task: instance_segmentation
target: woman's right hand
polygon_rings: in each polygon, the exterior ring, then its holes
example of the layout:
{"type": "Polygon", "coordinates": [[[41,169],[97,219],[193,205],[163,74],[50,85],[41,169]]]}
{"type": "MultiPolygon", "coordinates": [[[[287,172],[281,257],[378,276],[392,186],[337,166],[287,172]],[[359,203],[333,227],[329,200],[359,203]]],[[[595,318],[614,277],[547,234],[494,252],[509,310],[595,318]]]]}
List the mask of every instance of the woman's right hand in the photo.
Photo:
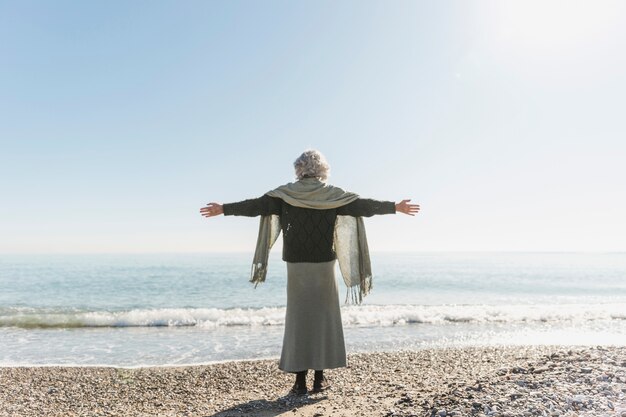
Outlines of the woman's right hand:
{"type": "Polygon", "coordinates": [[[217,216],[223,214],[223,205],[218,203],[212,202],[213,203],[208,203],[207,206],[200,209],[200,214],[205,217],[210,217],[217,216]]]}

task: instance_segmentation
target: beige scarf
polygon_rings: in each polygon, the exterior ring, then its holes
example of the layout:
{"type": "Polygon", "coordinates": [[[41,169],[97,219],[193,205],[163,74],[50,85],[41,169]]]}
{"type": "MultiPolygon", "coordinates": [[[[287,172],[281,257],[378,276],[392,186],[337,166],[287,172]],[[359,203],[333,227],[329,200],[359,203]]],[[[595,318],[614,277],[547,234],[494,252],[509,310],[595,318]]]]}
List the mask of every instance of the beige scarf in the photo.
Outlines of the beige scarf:
{"type": "MultiPolygon", "coordinates": [[[[363,297],[369,293],[372,287],[371,263],[363,219],[359,217],[347,216],[337,216],[334,232],[334,246],[341,273],[348,289],[347,302],[350,297],[354,303],[360,304],[363,297]]],[[[270,197],[279,197],[289,204],[298,207],[316,209],[334,209],[350,203],[360,198],[357,194],[347,192],[338,187],[326,184],[315,178],[305,178],[294,183],[289,183],[267,193],[270,197]]],[[[251,281],[257,285],[266,280],[269,252],[279,236],[281,229],[279,216],[275,215],[261,216],[259,231],[252,269],[251,281]]]]}

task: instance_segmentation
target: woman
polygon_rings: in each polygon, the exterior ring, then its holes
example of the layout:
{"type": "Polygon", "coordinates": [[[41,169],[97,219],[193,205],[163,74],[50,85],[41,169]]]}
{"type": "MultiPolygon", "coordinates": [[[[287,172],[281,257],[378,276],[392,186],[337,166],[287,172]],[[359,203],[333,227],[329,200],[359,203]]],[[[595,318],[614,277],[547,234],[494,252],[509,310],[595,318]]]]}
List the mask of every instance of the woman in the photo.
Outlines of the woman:
{"type": "Polygon", "coordinates": [[[419,210],[419,205],[409,204],[409,200],[403,200],[399,203],[366,199],[325,183],[331,169],[321,153],[315,150],[307,150],[293,163],[298,181],[281,186],[259,198],[228,204],[211,203],[199,210],[206,218],[219,215],[262,216],[254,260],[252,282],[257,284],[265,279],[269,250],[282,230],[283,236],[283,260],[287,262],[288,279],[285,330],[279,369],[296,374],[296,380],[291,392],[297,394],[307,394],[306,376],[309,369],[315,370],[313,392],[319,392],[329,387],[322,370],[346,366],[346,356],[338,294],[334,272],[335,263],[337,259],[346,284],[352,291],[353,300],[359,302],[371,289],[371,269],[364,226],[362,217],[400,212],[414,216],[419,210]]]}

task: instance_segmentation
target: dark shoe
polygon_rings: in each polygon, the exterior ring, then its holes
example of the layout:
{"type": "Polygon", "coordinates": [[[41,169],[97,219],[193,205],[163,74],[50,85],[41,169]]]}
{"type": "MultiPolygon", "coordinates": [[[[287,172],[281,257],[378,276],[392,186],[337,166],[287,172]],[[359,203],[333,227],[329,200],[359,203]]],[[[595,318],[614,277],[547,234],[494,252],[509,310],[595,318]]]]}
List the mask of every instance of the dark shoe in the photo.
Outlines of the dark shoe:
{"type": "Polygon", "coordinates": [[[308,391],[306,385],[300,385],[296,383],[291,389],[290,392],[290,394],[300,395],[304,395],[307,394],[308,391]]]}
{"type": "Polygon", "coordinates": [[[320,380],[318,380],[314,381],[313,390],[310,392],[314,393],[317,393],[322,392],[330,388],[330,384],[327,379],[324,377],[320,380]]]}

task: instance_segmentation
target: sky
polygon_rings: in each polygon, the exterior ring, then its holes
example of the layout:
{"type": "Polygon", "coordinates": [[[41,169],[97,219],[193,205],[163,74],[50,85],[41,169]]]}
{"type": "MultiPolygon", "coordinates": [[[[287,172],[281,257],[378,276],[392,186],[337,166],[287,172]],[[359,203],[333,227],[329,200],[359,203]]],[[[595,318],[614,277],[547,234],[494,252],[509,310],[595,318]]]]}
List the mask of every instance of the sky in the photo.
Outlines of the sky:
{"type": "Polygon", "coordinates": [[[409,198],[423,208],[415,218],[399,214],[368,218],[366,223],[371,251],[626,251],[626,114],[626,3],[619,1],[309,1],[0,1],[0,253],[249,252],[255,248],[258,218],[202,218],[198,209],[210,202],[232,202],[253,198],[294,179],[292,163],[305,148],[319,149],[331,163],[331,183],[369,198],[394,201],[409,198]]]}

